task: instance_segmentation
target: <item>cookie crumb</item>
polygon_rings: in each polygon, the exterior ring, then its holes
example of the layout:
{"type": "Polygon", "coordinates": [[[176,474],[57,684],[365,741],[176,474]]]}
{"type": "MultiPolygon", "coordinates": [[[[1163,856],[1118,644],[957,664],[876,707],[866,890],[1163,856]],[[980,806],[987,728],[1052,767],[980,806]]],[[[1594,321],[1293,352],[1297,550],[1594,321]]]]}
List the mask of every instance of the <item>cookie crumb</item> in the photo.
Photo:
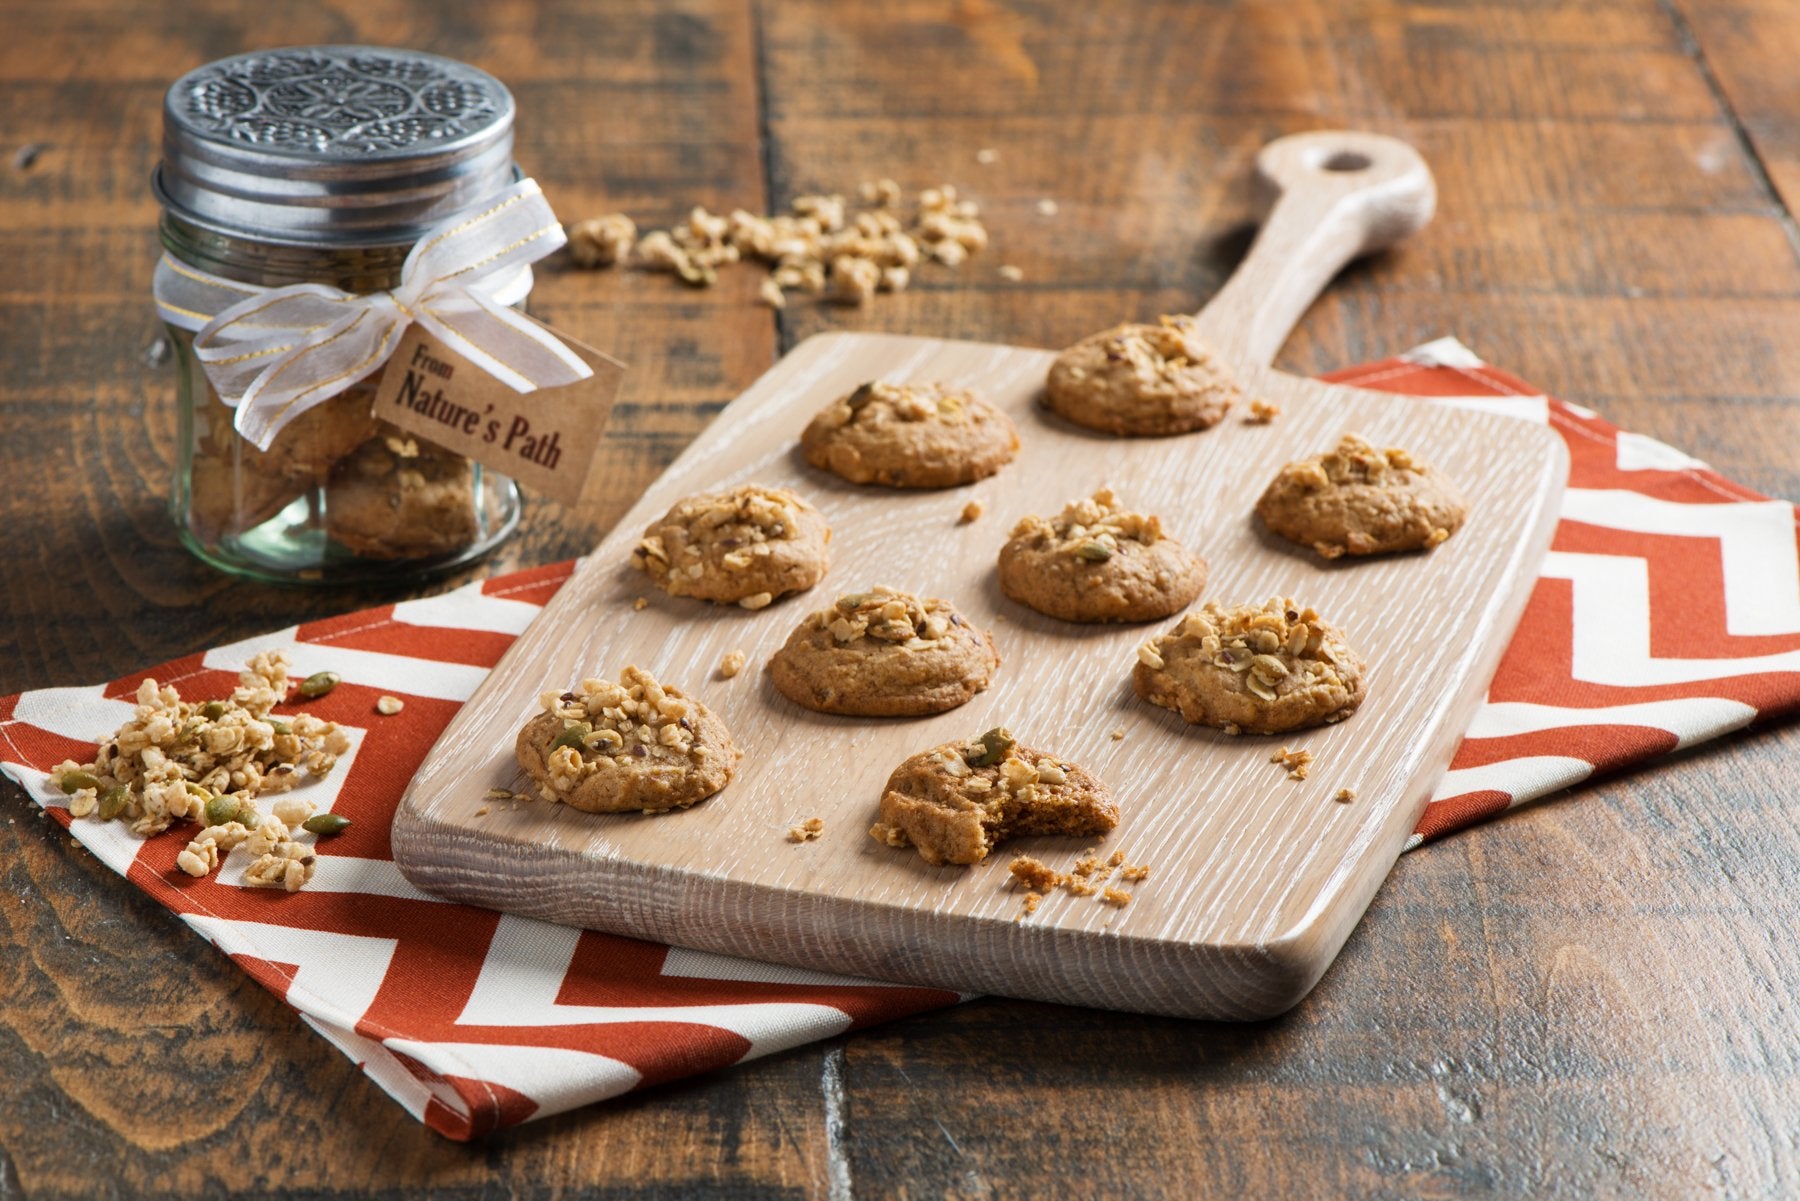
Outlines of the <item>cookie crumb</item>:
{"type": "Polygon", "coordinates": [[[1125,739],[1126,733],[1124,727],[1114,729],[1111,733],[1110,737],[1112,741],[1119,741],[1125,739]]]}
{"type": "Polygon", "coordinates": [[[1023,280],[1024,274],[1021,268],[1012,264],[1003,264],[996,269],[1000,277],[1010,282],[1019,282],[1023,280]]]}
{"type": "Polygon", "coordinates": [[[1043,899],[1042,895],[1034,891],[1025,893],[1022,916],[1034,913],[1043,899]]]}
{"type": "Polygon", "coordinates": [[[1012,880],[1024,885],[1031,890],[1027,895],[1027,904],[1034,908],[1031,898],[1038,895],[1036,890],[1050,891],[1059,886],[1067,883],[1068,877],[1062,873],[1057,872],[1039,860],[1028,856],[1021,856],[1013,860],[1008,869],[1012,880]]]}
{"type": "Polygon", "coordinates": [[[1087,853],[1076,862],[1072,870],[1073,875],[1084,879],[1091,876],[1096,870],[1102,866],[1102,862],[1097,854],[1087,853]]]}
{"type": "Polygon", "coordinates": [[[960,518],[960,524],[969,524],[978,520],[984,513],[984,506],[980,500],[971,500],[961,509],[960,518]]]}
{"type": "Polygon", "coordinates": [[[1347,803],[1355,799],[1357,794],[1354,789],[1347,787],[1343,787],[1338,790],[1334,798],[1337,803],[1347,803]]]}
{"type": "Polygon", "coordinates": [[[813,817],[791,827],[787,833],[787,841],[791,843],[803,843],[817,840],[822,834],[824,826],[822,819],[813,817]]]}
{"type": "Polygon", "coordinates": [[[1287,770],[1288,778],[1295,780],[1303,780],[1307,778],[1309,768],[1314,758],[1310,751],[1302,749],[1296,751],[1283,746],[1280,751],[1271,756],[1270,762],[1281,766],[1287,770]]]}
{"type": "Polygon", "coordinates": [[[490,806],[486,805],[481,805],[475,812],[475,816],[479,817],[486,816],[490,813],[490,806]]]}
{"type": "Polygon", "coordinates": [[[1071,895],[1081,897],[1092,896],[1098,890],[1096,885],[1077,879],[1067,879],[1063,886],[1071,895]]]}
{"type": "Polygon", "coordinates": [[[1244,420],[1245,424],[1258,425],[1270,425],[1281,412],[1280,406],[1261,398],[1251,400],[1249,410],[1244,420]]]}
{"type": "Polygon", "coordinates": [[[1146,879],[1150,873],[1150,866],[1145,864],[1127,865],[1122,868],[1119,874],[1121,880],[1131,882],[1140,882],[1146,879]]]}
{"type": "Polygon", "coordinates": [[[995,163],[999,156],[997,150],[990,148],[981,148],[976,153],[976,161],[981,164],[988,165],[995,163]]]}
{"type": "Polygon", "coordinates": [[[384,716],[390,716],[400,713],[404,707],[404,701],[397,697],[390,695],[383,695],[377,701],[375,707],[378,713],[384,716]]]}
{"type": "Polygon", "coordinates": [[[639,595],[633,602],[632,607],[634,611],[643,611],[648,605],[648,598],[639,595]]]}
{"type": "Polygon", "coordinates": [[[1037,200],[1036,209],[1039,214],[1045,216],[1055,216],[1059,210],[1056,200],[1047,198],[1037,200]]]}
{"type": "Polygon", "coordinates": [[[1132,896],[1129,892],[1113,887],[1107,887],[1101,892],[1101,902],[1121,909],[1131,902],[1132,896]]]}
{"type": "Polygon", "coordinates": [[[1115,868],[1121,866],[1125,861],[1125,856],[1123,850],[1115,850],[1112,855],[1107,861],[1107,866],[1115,868]]]}
{"type": "Polygon", "coordinates": [[[719,675],[723,678],[729,679],[735,677],[742,669],[746,661],[746,654],[740,650],[734,650],[727,653],[723,658],[718,668],[719,675]]]}

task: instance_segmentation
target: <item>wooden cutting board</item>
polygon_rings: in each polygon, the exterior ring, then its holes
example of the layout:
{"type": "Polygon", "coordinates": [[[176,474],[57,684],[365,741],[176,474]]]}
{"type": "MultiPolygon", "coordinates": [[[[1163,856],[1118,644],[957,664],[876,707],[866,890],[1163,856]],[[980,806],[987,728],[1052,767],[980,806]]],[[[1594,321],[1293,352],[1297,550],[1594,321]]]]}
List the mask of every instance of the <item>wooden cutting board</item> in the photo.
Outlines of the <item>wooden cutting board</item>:
{"type": "MultiPolygon", "coordinates": [[[[1248,389],[1282,407],[1273,425],[1248,425],[1237,412],[1211,431],[1159,440],[1097,437],[1047,414],[1037,403],[1052,351],[848,332],[808,339],[728,407],[589,556],[455,718],[414,779],[393,823],[394,857],[412,882],[442,896],[518,914],[733,955],[890,980],[1182,1016],[1255,1019],[1292,1007],[1325,971],[1391,866],[1448,761],[1516,622],[1553,528],[1567,458],[1560,440],[1538,423],[1294,378],[1266,368],[1302,311],[1346,261],[1423,226],[1434,204],[1430,173],[1409,146],[1369,134],[1318,133],[1278,140],[1259,156],[1259,176],[1279,200],[1248,258],[1201,319],[1248,389]],[[1003,599],[995,579],[995,555],[1018,517],[1053,512],[1107,483],[1211,561],[1207,597],[1235,603],[1291,594],[1337,622],[1369,663],[1369,699],[1349,722],[1284,738],[1228,737],[1136,700],[1128,683],[1137,645],[1168,626],[1073,626],[1003,599]],[[492,801],[490,788],[530,791],[511,750],[540,693],[637,664],[695,694],[722,716],[745,753],[738,777],[721,793],[684,813],[594,816],[547,802],[492,801]],[[769,684],[764,664],[809,611],[879,583],[951,599],[995,636],[1005,659],[993,685],[961,709],[926,719],[852,719],[818,715],[787,702],[769,684]],[[887,774],[910,753],[1004,723],[1027,745],[1078,761],[1112,786],[1123,817],[1107,840],[1024,839],[972,868],[936,868],[867,836],[887,774]],[[1461,484],[1473,506],[1465,529],[1432,553],[1329,564],[1261,530],[1251,506],[1281,463],[1331,447],[1344,430],[1412,449],[1461,484]],[[795,488],[823,510],[833,529],[830,572],[819,588],[756,613],[664,596],[628,563],[639,532],[683,495],[750,482],[795,488]],[[1012,414],[1024,444],[1016,461],[993,479],[948,491],[909,492],[857,487],[806,467],[795,449],[798,431],[822,405],[871,379],[944,382],[978,389],[1012,414]],[[1007,879],[1014,850],[1066,869],[1092,845],[1152,868],[1123,909],[1058,891],[1028,917],[1007,879]],[[1314,753],[1310,778],[1293,782],[1269,757],[1284,744],[1314,753]],[[785,831],[811,816],[824,819],[820,841],[792,845],[785,831]],[[729,650],[748,654],[746,670],[728,681],[716,669],[729,650]],[[959,525],[967,500],[981,499],[987,515],[959,525]]],[[[1153,314],[1095,313],[1095,327],[1153,314]]]]}

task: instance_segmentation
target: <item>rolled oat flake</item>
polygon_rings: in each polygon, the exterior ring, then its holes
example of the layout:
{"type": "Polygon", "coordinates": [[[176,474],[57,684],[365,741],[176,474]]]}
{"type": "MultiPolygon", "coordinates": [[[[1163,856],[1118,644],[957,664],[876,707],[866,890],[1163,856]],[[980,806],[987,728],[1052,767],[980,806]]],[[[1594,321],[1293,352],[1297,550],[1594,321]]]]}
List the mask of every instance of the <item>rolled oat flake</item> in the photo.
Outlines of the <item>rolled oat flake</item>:
{"type": "MultiPolygon", "coordinates": [[[[183,541],[201,559],[236,574],[273,581],[334,583],[449,571],[488,553],[515,528],[521,506],[511,479],[386,424],[370,412],[384,358],[369,355],[338,372],[328,400],[301,391],[264,422],[275,430],[265,450],[245,435],[245,415],[223,401],[196,356],[195,337],[218,314],[268,289],[319,283],[365,298],[393,295],[408,255],[424,233],[476,214],[520,188],[541,199],[513,162],[514,99],[497,78],[463,63],[414,50],[328,45],[280,48],[221,59],[180,77],[167,92],[163,113],[163,156],[151,184],[163,208],[156,298],[177,352],[180,437],[171,508],[183,541]]],[[[521,307],[533,283],[528,259],[496,273],[481,292],[497,306],[521,307]]]]}

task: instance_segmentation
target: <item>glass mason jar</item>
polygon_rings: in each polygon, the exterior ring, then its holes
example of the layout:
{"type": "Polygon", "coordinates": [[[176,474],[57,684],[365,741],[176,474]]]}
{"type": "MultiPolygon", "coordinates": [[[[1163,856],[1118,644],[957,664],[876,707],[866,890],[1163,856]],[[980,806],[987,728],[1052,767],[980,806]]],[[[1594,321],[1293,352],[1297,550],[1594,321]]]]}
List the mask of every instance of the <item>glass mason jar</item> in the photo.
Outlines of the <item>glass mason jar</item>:
{"type": "MultiPolygon", "coordinates": [[[[175,82],[164,101],[164,155],[152,183],[163,206],[161,237],[169,268],[263,288],[318,282],[358,294],[396,288],[407,254],[422,232],[478,205],[513,182],[511,96],[495,78],[451,59],[383,48],[320,45],[249,54],[210,63],[175,82]]],[[[192,350],[195,333],[212,315],[162,303],[178,366],[179,439],[171,508],[183,543],[206,562],[229,572],[271,582],[335,584],[430,574],[458,568],[488,553],[516,528],[522,503],[513,480],[378,419],[371,412],[381,372],[303,412],[278,432],[266,452],[242,437],[192,350]]],[[[521,307],[532,283],[529,267],[495,292],[495,300],[521,307]]]]}

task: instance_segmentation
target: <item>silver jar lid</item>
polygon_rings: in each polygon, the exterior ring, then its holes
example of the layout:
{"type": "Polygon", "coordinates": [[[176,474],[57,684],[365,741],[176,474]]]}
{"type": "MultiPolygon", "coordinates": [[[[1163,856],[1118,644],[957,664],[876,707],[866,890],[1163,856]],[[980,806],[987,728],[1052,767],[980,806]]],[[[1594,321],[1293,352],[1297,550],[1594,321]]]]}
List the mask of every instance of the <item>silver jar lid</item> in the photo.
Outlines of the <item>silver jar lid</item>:
{"type": "Polygon", "coordinates": [[[424,230],[507,186],[516,177],[512,160],[514,104],[509,91],[492,75],[457,61],[422,52],[378,47],[332,45],[295,47],[232,56],[196,69],[177,80],[165,96],[163,156],[152,183],[160,201],[182,220],[230,236],[275,243],[329,246],[399,245],[415,241],[424,230]]]}

